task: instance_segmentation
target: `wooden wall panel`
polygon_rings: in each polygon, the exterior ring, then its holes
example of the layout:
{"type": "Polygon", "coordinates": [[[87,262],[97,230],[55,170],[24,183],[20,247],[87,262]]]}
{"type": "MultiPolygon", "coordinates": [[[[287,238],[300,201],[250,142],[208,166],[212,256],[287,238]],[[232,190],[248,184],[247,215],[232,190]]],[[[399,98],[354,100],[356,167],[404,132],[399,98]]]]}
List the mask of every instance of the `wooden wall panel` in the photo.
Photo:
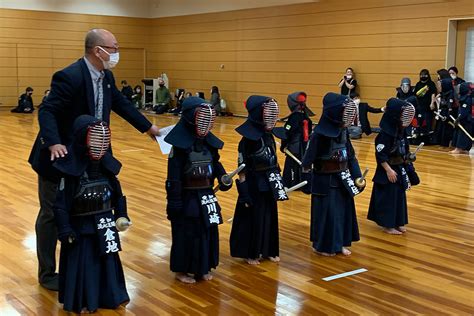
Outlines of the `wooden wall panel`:
{"type": "Polygon", "coordinates": [[[421,68],[428,68],[434,75],[437,69],[444,67],[448,18],[474,15],[474,7],[470,1],[463,0],[449,1],[387,1],[383,0],[341,1],[322,0],[314,3],[178,17],[155,19],[147,61],[147,74],[155,76],[162,72],[168,73],[172,89],[179,87],[193,91],[208,91],[213,84],[220,87],[229,107],[234,113],[243,114],[242,100],[250,94],[269,94],[285,104],[287,94],[297,90],[306,90],[317,112],[323,95],[329,91],[339,91],[337,85],[346,67],[354,67],[360,86],[360,92],[365,100],[378,106],[384,104],[387,98],[392,96],[402,77],[408,76],[416,83],[421,68]]]}
{"type": "Polygon", "coordinates": [[[40,103],[44,90],[49,89],[52,73],[67,66],[83,56],[84,37],[88,30],[94,28],[106,28],[115,34],[121,48],[121,60],[115,72],[118,86],[123,78],[132,83],[139,83],[145,74],[145,59],[144,49],[149,41],[149,29],[152,20],[132,18],[100,16],[19,10],[0,9],[0,83],[8,82],[8,85],[2,85],[0,91],[0,106],[12,107],[16,105],[19,94],[23,93],[27,86],[32,86],[35,90],[33,96],[35,106],[40,103]]]}

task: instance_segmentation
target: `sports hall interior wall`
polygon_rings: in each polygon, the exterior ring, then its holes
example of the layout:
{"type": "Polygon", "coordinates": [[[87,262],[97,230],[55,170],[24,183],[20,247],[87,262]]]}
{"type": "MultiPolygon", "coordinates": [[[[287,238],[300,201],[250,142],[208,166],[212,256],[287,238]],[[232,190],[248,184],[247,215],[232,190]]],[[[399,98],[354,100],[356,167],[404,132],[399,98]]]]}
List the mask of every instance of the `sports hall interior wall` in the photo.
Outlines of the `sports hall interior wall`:
{"type": "Polygon", "coordinates": [[[39,106],[44,90],[49,88],[53,73],[70,64],[75,60],[83,56],[84,37],[89,28],[100,27],[111,30],[119,40],[121,47],[121,59],[118,68],[114,71],[118,86],[123,78],[133,83],[139,83],[145,75],[145,46],[150,40],[149,30],[150,20],[135,18],[61,13],[21,10],[0,9],[0,100],[1,106],[12,107],[16,105],[19,94],[23,93],[27,86],[32,86],[35,90],[33,96],[34,104],[39,106]]]}
{"type": "MultiPolygon", "coordinates": [[[[182,88],[193,92],[204,91],[208,97],[211,85],[218,85],[231,113],[245,114],[242,101],[252,94],[271,95],[284,104],[288,93],[299,90],[305,90],[309,96],[308,102],[315,111],[319,112],[322,96],[328,91],[339,91],[337,85],[347,66],[354,68],[363,100],[375,106],[382,106],[387,98],[394,95],[401,78],[407,75],[416,83],[420,69],[428,67],[434,80],[436,70],[445,66],[448,19],[474,16],[474,5],[468,0],[379,1],[374,0],[346,1],[323,0],[313,3],[165,18],[145,19],[0,9],[0,103],[13,107],[19,94],[29,85],[35,88],[35,104],[49,84],[52,74],[81,56],[85,31],[93,27],[104,27],[115,33],[121,45],[121,62],[114,72],[117,82],[125,78],[133,85],[139,83],[142,77],[155,77],[164,71],[170,79],[171,89],[182,88]]],[[[282,106],[282,115],[288,110],[282,106]]]]}
{"type": "MultiPolygon", "coordinates": [[[[219,86],[223,97],[234,113],[244,114],[243,100],[252,94],[270,95],[285,104],[287,93],[302,90],[308,93],[310,106],[319,113],[322,96],[329,91],[339,91],[337,85],[347,67],[354,67],[362,98],[375,106],[383,106],[388,97],[395,95],[395,87],[399,86],[402,77],[407,76],[416,84],[421,68],[428,68],[436,81],[436,70],[445,67],[448,18],[474,16],[474,5],[472,1],[423,0],[419,1],[383,1],[379,0],[341,1],[322,0],[314,3],[180,17],[161,18],[153,21],[153,33],[147,68],[150,73],[167,72],[173,86],[207,93],[212,85],[219,86]]],[[[285,105],[282,109],[283,115],[288,111],[285,105]]]]}

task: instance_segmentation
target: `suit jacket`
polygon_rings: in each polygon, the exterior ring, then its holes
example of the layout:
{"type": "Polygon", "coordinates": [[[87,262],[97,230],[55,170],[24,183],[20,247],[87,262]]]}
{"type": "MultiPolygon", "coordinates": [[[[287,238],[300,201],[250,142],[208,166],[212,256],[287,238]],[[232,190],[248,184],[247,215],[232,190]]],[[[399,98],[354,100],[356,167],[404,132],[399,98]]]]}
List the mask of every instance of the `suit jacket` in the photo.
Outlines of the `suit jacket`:
{"type": "MultiPolygon", "coordinates": [[[[50,95],[41,103],[38,115],[40,130],[34,144],[29,158],[29,162],[37,173],[41,176],[52,179],[57,179],[58,173],[51,165],[49,147],[56,144],[69,144],[72,140],[72,125],[77,117],[84,114],[95,115],[95,105],[93,85],[89,70],[83,58],[77,61],[64,69],[57,72],[53,75],[50,95]]],[[[116,87],[114,77],[111,71],[104,70],[103,89],[103,120],[110,124],[110,114],[112,110],[127,121],[142,133],[148,130],[152,125],[133,105],[130,101],[125,98],[116,87]]]]}

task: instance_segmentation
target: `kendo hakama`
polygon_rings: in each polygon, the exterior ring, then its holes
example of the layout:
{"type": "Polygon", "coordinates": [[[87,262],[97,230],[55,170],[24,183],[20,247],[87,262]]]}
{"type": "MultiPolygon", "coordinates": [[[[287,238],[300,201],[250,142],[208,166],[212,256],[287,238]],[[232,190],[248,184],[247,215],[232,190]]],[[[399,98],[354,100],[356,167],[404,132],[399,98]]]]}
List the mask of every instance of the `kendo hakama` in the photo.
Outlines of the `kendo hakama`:
{"type": "Polygon", "coordinates": [[[469,83],[461,83],[459,90],[459,114],[456,120],[456,128],[453,135],[453,141],[452,145],[456,148],[453,152],[456,153],[456,149],[461,150],[469,152],[472,147],[472,140],[461,129],[459,125],[461,125],[470,135],[474,137],[474,119],[472,113],[472,98],[469,94],[469,83]]]}
{"type": "Polygon", "coordinates": [[[168,159],[168,175],[166,183],[167,197],[167,215],[171,223],[172,233],[172,242],[170,258],[170,270],[176,273],[193,274],[195,279],[200,279],[218,266],[219,262],[219,242],[218,225],[223,223],[219,205],[213,190],[213,184],[216,177],[219,181],[221,190],[228,190],[231,186],[224,186],[220,181],[221,176],[226,173],[219,159],[218,149],[223,148],[223,142],[211,133],[209,131],[215,118],[215,110],[211,116],[201,120],[201,113],[209,114],[211,107],[202,98],[190,97],[183,102],[183,114],[179,122],[165,139],[173,146],[168,159]],[[208,130],[199,135],[195,130],[202,131],[201,126],[203,122],[207,125],[208,130]]]}
{"type": "Polygon", "coordinates": [[[397,229],[408,224],[408,217],[406,191],[413,185],[417,185],[420,182],[410,158],[409,143],[405,136],[401,121],[402,112],[403,108],[410,108],[413,114],[407,114],[405,126],[408,126],[414,114],[414,107],[410,104],[400,100],[394,99],[390,99],[387,103],[387,107],[380,123],[381,131],[375,140],[375,153],[377,164],[377,168],[373,180],[374,183],[367,218],[375,222],[380,226],[390,229],[397,229]],[[382,165],[385,161],[397,174],[397,179],[395,183],[390,182],[386,172],[382,165]]]}
{"type": "MultiPolygon", "coordinates": [[[[309,118],[315,114],[306,106],[306,101],[307,95],[303,92],[296,92],[289,95],[287,99],[288,106],[291,112],[287,120],[282,128],[275,128],[274,130],[282,129],[282,133],[275,133],[275,136],[283,135],[281,142],[280,150],[284,153],[285,149],[289,150],[295,157],[301,161],[306,151],[307,144],[312,131],[312,120],[309,118]]],[[[300,183],[305,180],[302,175],[302,171],[301,167],[293,158],[286,156],[283,172],[283,181],[285,186],[289,188],[300,183]]],[[[309,191],[309,185],[303,188],[302,191],[309,191]]]]}
{"type": "Polygon", "coordinates": [[[235,130],[243,136],[239,144],[239,165],[245,162],[246,168],[241,172],[245,174],[245,181],[241,182],[237,179],[237,187],[239,195],[236,205],[230,238],[230,248],[231,256],[246,259],[273,258],[279,256],[279,237],[277,201],[288,199],[285,192],[277,161],[275,141],[271,132],[276,122],[277,114],[272,118],[267,117],[267,121],[275,120],[265,125],[265,113],[262,119],[262,108],[267,105],[277,111],[277,104],[271,98],[260,96],[251,96],[246,102],[249,113],[249,119],[235,130]]]}
{"type": "Polygon", "coordinates": [[[350,141],[345,123],[346,119],[348,125],[352,123],[356,111],[355,104],[344,96],[329,92],[323,99],[323,114],[311,137],[308,148],[303,160],[303,169],[309,169],[313,164],[312,179],[312,186],[310,240],[314,249],[319,253],[334,254],[344,251],[342,247],[350,247],[352,243],[360,239],[354,201],[353,197],[361,192],[363,188],[358,188],[355,184],[355,179],[361,177],[360,168],[350,141]],[[344,109],[349,102],[353,105],[353,115],[345,115],[352,118],[343,119],[344,109]]]}
{"type": "Polygon", "coordinates": [[[73,126],[75,138],[72,145],[68,147],[68,155],[64,158],[59,159],[54,165],[63,175],[58,189],[57,200],[54,206],[55,217],[58,228],[58,237],[61,242],[59,269],[59,302],[64,304],[64,310],[74,312],[80,312],[84,310],[91,312],[101,308],[115,309],[130,300],[127,292],[123,270],[118,252],[121,250],[120,241],[115,223],[116,219],[123,217],[128,220],[125,198],[122,193],[120,185],[116,177],[122,165],[104,147],[105,155],[98,160],[91,161],[86,153],[87,147],[83,145],[86,141],[86,132],[88,127],[101,124],[99,130],[103,130],[104,123],[91,116],[84,115],[77,118],[73,126]]]}
{"type": "Polygon", "coordinates": [[[450,115],[457,117],[457,109],[454,108],[454,90],[451,78],[441,79],[441,92],[439,108],[439,113],[436,117],[436,123],[435,130],[433,136],[434,143],[444,147],[449,147],[451,141],[453,137],[454,127],[449,123],[453,123],[450,117],[450,115]]]}

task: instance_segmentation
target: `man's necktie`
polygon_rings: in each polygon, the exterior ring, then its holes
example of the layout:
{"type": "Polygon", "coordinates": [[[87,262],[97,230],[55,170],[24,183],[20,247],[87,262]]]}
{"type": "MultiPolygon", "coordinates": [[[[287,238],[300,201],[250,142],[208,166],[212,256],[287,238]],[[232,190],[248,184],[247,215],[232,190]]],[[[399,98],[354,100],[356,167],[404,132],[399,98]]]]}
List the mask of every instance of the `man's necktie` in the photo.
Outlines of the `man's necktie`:
{"type": "Polygon", "coordinates": [[[100,77],[97,80],[97,98],[95,110],[95,117],[100,120],[104,119],[103,118],[103,79],[104,75],[101,73],[100,77]]]}

